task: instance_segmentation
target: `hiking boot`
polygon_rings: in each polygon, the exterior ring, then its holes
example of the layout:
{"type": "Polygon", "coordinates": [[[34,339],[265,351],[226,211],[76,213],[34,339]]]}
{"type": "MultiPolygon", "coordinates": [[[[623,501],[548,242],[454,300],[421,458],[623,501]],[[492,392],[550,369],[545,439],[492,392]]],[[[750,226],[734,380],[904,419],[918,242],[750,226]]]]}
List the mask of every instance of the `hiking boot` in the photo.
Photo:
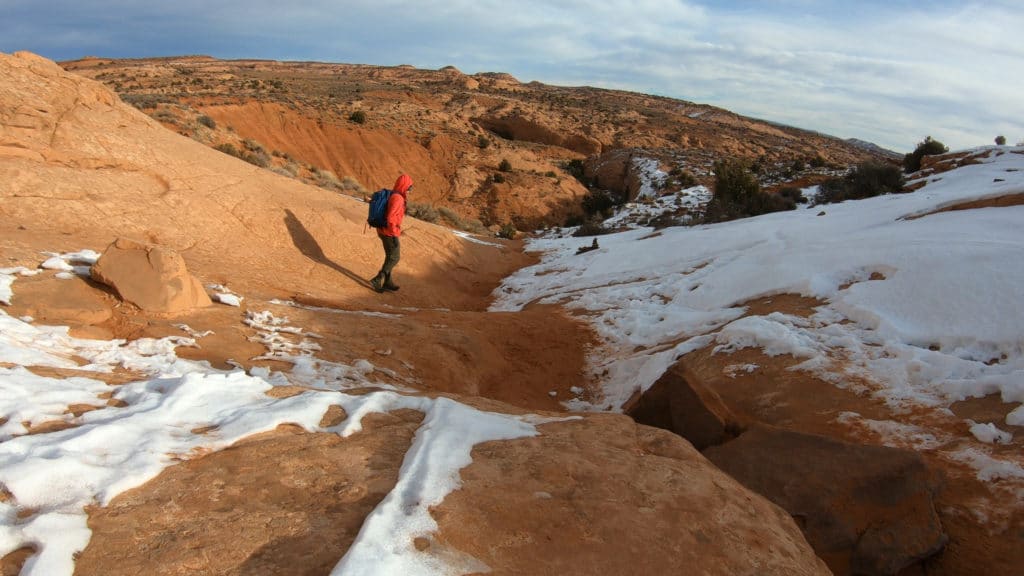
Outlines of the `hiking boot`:
{"type": "Polygon", "coordinates": [[[383,285],[383,289],[389,291],[397,291],[401,288],[393,282],[390,275],[387,275],[383,285]]]}
{"type": "Polygon", "coordinates": [[[373,289],[378,292],[383,292],[385,288],[385,274],[382,272],[369,281],[373,289]]]}

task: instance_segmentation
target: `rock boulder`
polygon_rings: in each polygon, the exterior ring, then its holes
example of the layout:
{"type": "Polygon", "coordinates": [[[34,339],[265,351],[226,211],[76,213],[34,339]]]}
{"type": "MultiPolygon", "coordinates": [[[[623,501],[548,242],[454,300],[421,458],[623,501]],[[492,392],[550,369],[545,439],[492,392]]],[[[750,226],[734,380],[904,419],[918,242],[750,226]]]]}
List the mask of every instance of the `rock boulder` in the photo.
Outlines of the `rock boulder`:
{"type": "Polygon", "coordinates": [[[124,238],[119,238],[106,249],[91,270],[92,278],[115,289],[122,299],[132,303],[147,311],[169,314],[174,314],[210,305],[211,301],[200,282],[187,271],[183,258],[173,250],[147,245],[124,238]]]}
{"type": "Polygon", "coordinates": [[[723,470],[752,490],[761,494],[787,511],[798,521],[812,547],[836,575],[892,575],[942,550],[947,540],[933,503],[936,484],[922,457],[914,452],[893,448],[852,444],[821,436],[756,425],[735,440],[706,450],[704,454],[723,470]]]}
{"type": "Polygon", "coordinates": [[[699,450],[725,442],[737,436],[741,431],[741,424],[717,394],[705,386],[680,363],[667,370],[648,390],[624,407],[624,411],[640,423],[672,431],[686,439],[699,450]]]}

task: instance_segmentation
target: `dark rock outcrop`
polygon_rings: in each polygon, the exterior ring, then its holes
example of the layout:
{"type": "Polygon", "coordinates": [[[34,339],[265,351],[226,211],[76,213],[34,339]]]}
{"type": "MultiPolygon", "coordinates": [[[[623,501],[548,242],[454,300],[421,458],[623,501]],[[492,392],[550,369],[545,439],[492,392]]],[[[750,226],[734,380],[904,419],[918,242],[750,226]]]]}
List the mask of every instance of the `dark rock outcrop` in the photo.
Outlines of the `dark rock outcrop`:
{"type": "Polygon", "coordinates": [[[624,407],[624,411],[640,423],[672,431],[686,439],[699,450],[723,443],[737,436],[741,431],[741,426],[734,415],[714,391],[704,386],[681,365],[677,364],[664,373],[643,395],[624,407]]]}
{"type": "Polygon", "coordinates": [[[763,495],[787,511],[797,520],[810,544],[836,575],[892,575],[942,550],[947,540],[933,504],[936,482],[921,456],[911,451],[885,447],[851,444],[826,437],[755,425],[734,441],[705,450],[705,456],[748,488],[763,495]]]}

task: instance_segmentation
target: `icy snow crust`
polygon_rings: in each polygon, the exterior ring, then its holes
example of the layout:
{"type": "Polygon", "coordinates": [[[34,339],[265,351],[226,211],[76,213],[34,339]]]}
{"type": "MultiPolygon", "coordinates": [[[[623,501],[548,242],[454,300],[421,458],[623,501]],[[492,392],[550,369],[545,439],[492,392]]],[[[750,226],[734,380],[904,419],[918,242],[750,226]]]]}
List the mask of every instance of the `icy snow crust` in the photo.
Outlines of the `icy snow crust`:
{"type": "MultiPolygon", "coordinates": [[[[546,238],[530,241],[528,249],[544,253],[540,263],[511,275],[495,293],[494,310],[512,311],[534,302],[557,303],[589,317],[602,342],[589,358],[594,377],[602,386],[603,396],[590,402],[574,401],[573,408],[618,410],[636,390],[646,390],[680,355],[712,344],[722,351],[756,346],[769,355],[790,354],[805,361],[799,367],[842,387],[853,374],[874,384],[871,391],[898,411],[921,405],[944,411],[954,401],[998,393],[1004,402],[1024,402],[1024,206],[942,212],[913,218],[960,202],[1024,193],[1024,148],[986,147],[970,151],[979,163],[934,176],[916,192],[822,206],[713,225],[633,230],[599,237],[600,249],[577,255],[575,250],[591,238],[546,238]],[[743,318],[749,299],[790,292],[823,300],[815,315],[807,319],[778,313],[743,318]]],[[[1008,415],[1006,425],[1024,424],[1024,405],[1008,415]]],[[[1006,438],[990,431],[977,434],[981,438],[1006,438]]],[[[977,463],[983,460],[967,453],[962,460],[977,463]]]]}

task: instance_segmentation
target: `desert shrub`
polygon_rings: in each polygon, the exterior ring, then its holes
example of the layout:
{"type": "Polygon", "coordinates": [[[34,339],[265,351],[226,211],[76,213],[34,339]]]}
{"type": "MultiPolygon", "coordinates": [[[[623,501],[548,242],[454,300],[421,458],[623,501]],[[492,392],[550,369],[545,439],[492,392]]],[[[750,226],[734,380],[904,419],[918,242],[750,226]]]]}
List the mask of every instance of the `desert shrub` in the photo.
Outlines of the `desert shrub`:
{"type": "Polygon", "coordinates": [[[518,232],[514,224],[508,222],[501,227],[497,234],[499,237],[507,239],[514,239],[518,232]]]}
{"type": "Polygon", "coordinates": [[[573,227],[581,225],[585,220],[585,215],[581,213],[570,213],[566,218],[563,224],[564,227],[573,227]]]}
{"type": "Polygon", "coordinates": [[[267,154],[263,146],[254,140],[246,138],[248,139],[244,139],[242,143],[246,150],[250,152],[267,154]]]}
{"type": "Polygon", "coordinates": [[[245,161],[257,166],[265,168],[270,165],[270,158],[264,151],[260,150],[261,151],[243,153],[241,157],[245,161]]]}
{"type": "Polygon", "coordinates": [[[486,233],[486,228],[480,220],[472,218],[464,218],[460,216],[448,207],[441,206],[437,208],[440,217],[452,227],[458,229],[478,234],[486,233]]]}
{"type": "Polygon", "coordinates": [[[481,149],[485,149],[489,147],[491,143],[489,139],[484,135],[480,134],[482,135],[478,135],[477,142],[477,146],[481,149]]]}
{"type": "Polygon", "coordinates": [[[806,197],[804,197],[801,189],[793,186],[787,186],[779,189],[778,195],[791,201],[795,204],[802,203],[806,203],[807,201],[806,197]]]}
{"type": "Polygon", "coordinates": [[[237,157],[240,157],[240,153],[234,145],[230,143],[222,143],[214,146],[214,149],[226,154],[237,157]]]}
{"type": "Polygon", "coordinates": [[[548,171],[544,173],[545,177],[553,178],[557,178],[557,174],[553,171],[548,171]]]}
{"type": "Polygon", "coordinates": [[[356,110],[351,113],[348,119],[352,122],[359,124],[364,124],[367,119],[366,113],[361,110],[356,110]]]}
{"type": "Polygon", "coordinates": [[[319,169],[313,173],[316,185],[325,188],[339,190],[343,190],[342,183],[332,171],[319,169]]]}
{"type": "Polygon", "coordinates": [[[163,95],[153,94],[119,94],[120,99],[124,102],[140,110],[155,109],[158,104],[165,104],[173,102],[172,98],[163,95]]]}
{"type": "Polygon", "coordinates": [[[269,170],[280,175],[292,178],[296,177],[296,173],[289,170],[287,166],[270,166],[269,170]]]}
{"type": "Polygon", "coordinates": [[[1006,144],[1006,140],[1005,136],[1001,135],[1000,135],[995,138],[995,144],[999,146],[1002,146],[1006,144]]]}
{"type": "Polygon", "coordinates": [[[705,210],[704,222],[718,222],[758,215],[777,211],[795,209],[795,201],[789,198],[762,192],[757,179],[746,162],[734,159],[724,159],[716,162],[714,166],[715,179],[713,195],[705,210]]]}
{"type": "Polygon", "coordinates": [[[504,183],[506,180],[503,174],[499,173],[496,173],[492,175],[492,181],[495,183],[504,183]]]}
{"type": "Polygon", "coordinates": [[[585,220],[573,234],[574,237],[595,236],[613,233],[615,230],[605,227],[601,219],[596,217],[592,217],[585,220]]]}
{"type": "Polygon", "coordinates": [[[461,217],[451,209],[443,206],[438,208],[438,211],[441,217],[446,221],[451,224],[461,221],[461,217]]]}
{"type": "Polygon", "coordinates": [[[162,109],[158,110],[152,114],[152,118],[153,118],[161,122],[172,124],[178,124],[178,118],[170,110],[162,109]]]}
{"type": "Polygon", "coordinates": [[[266,153],[261,151],[255,152],[239,149],[231,143],[222,143],[214,146],[214,149],[230,155],[260,167],[265,167],[269,166],[270,160],[266,153]]]}
{"type": "Polygon", "coordinates": [[[587,215],[592,215],[599,214],[604,215],[610,213],[613,207],[622,203],[618,198],[609,191],[598,189],[592,189],[585,194],[582,203],[582,208],[587,215]]]}
{"type": "Polygon", "coordinates": [[[822,168],[826,166],[828,161],[824,158],[820,153],[813,158],[809,162],[810,166],[814,168],[822,168]]]}
{"type": "Polygon", "coordinates": [[[903,165],[906,173],[912,173],[920,170],[921,161],[924,156],[942,154],[948,152],[948,148],[942,143],[927,136],[923,141],[919,143],[913,152],[905,155],[903,165]]]}
{"type": "Polygon", "coordinates": [[[561,166],[564,170],[586,186],[589,184],[586,182],[584,162],[579,159],[574,159],[564,162],[561,166]]]}
{"type": "Polygon", "coordinates": [[[691,188],[698,185],[698,182],[696,178],[690,171],[681,170],[676,177],[679,184],[682,188],[691,188]]]}
{"type": "Polygon", "coordinates": [[[833,203],[851,199],[861,199],[886,194],[902,192],[905,181],[900,169],[896,165],[873,162],[866,162],[858,165],[851,170],[843,177],[826,180],[819,187],[820,191],[816,198],[815,204],[833,203]]]}
{"type": "Polygon", "coordinates": [[[430,203],[408,202],[408,215],[418,219],[433,223],[436,223],[440,216],[439,210],[430,203]]]}
{"type": "Polygon", "coordinates": [[[353,193],[354,195],[361,196],[369,195],[369,191],[355,178],[351,176],[344,176],[340,182],[340,188],[347,192],[353,193]]]}
{"type": "Polygon", "coordinates": [[[197,118],[198,123],[211,129],[216,129],[216,123],[210,116],[206,115],[202,115],[197,118]]]}
{"type": "Polygon", "coordinates": [[[508,159],[502,159],[498,166],[498,170],[502,172],[512,172],[512,165],[508,159]]]}

